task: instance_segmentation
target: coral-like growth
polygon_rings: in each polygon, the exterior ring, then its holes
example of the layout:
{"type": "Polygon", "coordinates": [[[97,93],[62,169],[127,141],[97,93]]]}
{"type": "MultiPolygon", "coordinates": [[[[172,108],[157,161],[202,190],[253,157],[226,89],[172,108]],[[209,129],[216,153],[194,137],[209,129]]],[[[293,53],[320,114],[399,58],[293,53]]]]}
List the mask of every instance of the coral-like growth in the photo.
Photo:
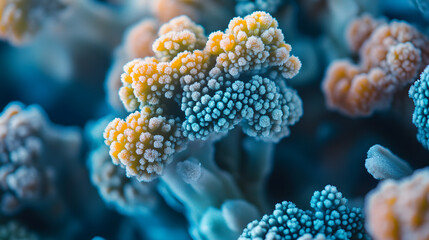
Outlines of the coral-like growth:
{"type": "Polygon", "coordinates": [[[423,70],[423,67],[429,63],[429,39],[412,26],[405,22],[393,21],[387,24],[380,20],[374,20],[367,16],[356,20],[349,25],[348,41],[353,51],[360,47],[359,51],[360,63],[356,65],[343,61],[336,61],[331,64],[324,79],[322,87],[329,107],[351,116],[366,116],[371,114],[376,110],[387,109],[395,93],[400,89],[413,82],[418,72],[423,70]]]}
{"type": "Polygon", "coordinates": [[[233,77],[239,77],[241,73],[248,71],[254,71],[257,73],[262,73],[269,68],[275,68],[287,79],[293,78],[300,70],[301,64],[298,58],[294,56],[290,56],[291,46],[285,43],[283,33],[278,27],[278,22],[268,14],[263,12],[256,12],[243,18],[237,17],[230,21],[228,28],[224,33],[219,31],[211,34],[205,48],[212,56],[216,56],[216,67],[210,71],[210,77],[218,77],[219,74],[226,73],[233,77]]]}
{"type": "Polygon", "coordinates": [[[268,12],[272,14],[276,12],[283,2],[282,0],[234,0],[237,2],[235,7],[235,11],[237,15],[242,16],[250,14],[255,11],[264,11],[268,12]]]}
{"type": "Polygon", "coordinates": [[[110,153],[115,164],[120,164],[126,168],[127,177],[136,176],[139,181],[149,181],[163,172],[164,167],[171,159],[171,155],[182,147],[182,137],[176,120],[172,119],[167,119],[162,116],[156,116],[154,112],[149,107],[145,107],[140,111],[130,114],[125,121],[118,118],[109,123],[105,130],[104,135],[106,144],[110,146],[110,153]]]}
{"type": "Polygon", "coordinates": [[[152,2],[152,10],[158,19],[164,22],[166,22],[173,18],[181,15],[185,15],[190,17],[193,19],[197,19],[199,16],[197,6],[202,3],[197,3],[201,0],[194,1],[172,0],[157,0],[152,2]]]}
{"type": "Polygon", "coordinates": [[[6,213],[13,213],[20,209],[23,205],[30,203],[34,203],[41,199],[50,195],[52,180],[48,169],[42,167],[41,159],[43,147],[42,142],[39,136],[43,133],[44,123],[44,119],[39,110],[35,108],[24,110],[20,104],[11,104],[5,109],[0,118],[0,156],[1,162],[0,166],[1,196],[1,212],[6,213]]]}
{"type": "Polygon", "coordinates": [[[233,83],[232,86],[223,91],[219,90],[212,96],[205,95],[195,106],[186,106],[185,113],[189,117],[183,124],[184,129],[189,132],[188,135],[191,139],[207,137],[212,132],[226,132],[244,119],[243,129],[246,134],[250,136],[274,140],[278,140],[289,134],[288,126],[294,124],[302,114],[301,100],[293,89],[288,88],[280,82],[278,85],[272,80],[258,76],[254,76],[249,82],[245,83],[238,80],[233,83]]]}
{"type": "MultiPolygon", "coordinates": [[[[133,60],[124,66],[122,77],[123,85],[118,93],[125,107],[129,111],[144,109],[142,113],[136,112],[129,116],[126,122],[118,119],[114,120],[106,130],[106,144],[110,145],[112,157],[119,163],[118,158],[125,165],[129,176],[146,176],[140,179],[149,180],[161,173],[164,165],[179,145],[179,133],[190,140],[207,139],[210,135],[224,133],[241,123],[246,134],[269,141],[277,141],[290,133],[288,127],[298,121],[302,114],[302,103],[296,92],[285,85],[284,80],[292,78],[300,71],[301,63],[297,57],[290,55],[291,45],[284,43],[284,37],[275,19],[265,12],[256,12],[244,18],[234,18],[225,32],[218,31],[209,35],[207,42],[202,28],[185,17],[177,17],[161,27],[159,32],[160,36],[153,44],[154,57],[133,60]],[[127,141],[120,132],[133,135],[148,134],[146,128],[141,128],[125,131],[133,119],[138,119],[141,115],[146,117],[148,109],[153,112],[151,118],[160,119],[172,128],[168,141],[171,145],[166,152],[151,154],[152,158],[139,162],[136,150],[137,137],[127,141]],[[148,168],[151,174],[145,173],[147,163],[153,161],[155,165],[148,168]],[[257,75],[269,75],[270,79],[257,75]]],[[[149,147],[144,144],[143,149],[154,149],[149,147]]]]}
{"type": "Polygon", "coordinates": [[[418,141],[427,149],[429,149],[429,119],[428,117],[429,113],[428,108],[429,110],[429,93],[428,95],[429,87],[429,66],[427,66],[420,76],[420,79],[415,82],[410,88],[409,93],[409,97],[413,99],[415,107],[412,120],[413,124],[417,127],[418,131],[417,136],[418,141]]]}
{"type": "Polygon", "coordinates": [[[65,7],[65,3],[61,0],[34,0],[30,1],[24,0],[2,0],[0,3],[0,38],[6,39],[16,45],[24,43],[31,39],[42,27],[45,22],[50,16],[54,16],[65,7]]]}
{"type": "MultiPolygon", "coordinates": [[[[94,122],[92,121],[87,124],[85,128],[86,138],[90,144],[90,153],[87,160],[91,182],[98,191],[101,198],[107,206],[112,208],[121,214],[127,216],[130,220],[126,226],[132,226],[136,223],[142,224],[138,227],[141,234],[139,238],[146,239],[163,239],[163,233],[167,232],[174,235],[176,239],[189,239],[184,228],[184,223],[178,220],[173,210],[166,205],[158,191],[159,185],[159,181],[141,182],[134,178],[127,178],[126,171],[121,165],[116,165],[112,162],[108,147],[103,142],[103,132],[106,125],[111,120],[112,116],[106,116],[94,122]]],[[[136,237],[134,232],[127,235],[122,233],[119,237],[127,239],[136,237]]]]}
{"type": "Polygon", "coordinates": [[[86,128],[87,137],[91,145],[91,149],[87,162],[90,173],[91,182],[97,189],[101,197],[106,204],[113,207],[120,213],[130,216],[141,216],[146,215],[159,206],[160,198],[156,191],[156,182],[144,183],[138,181],[134,178],[127,178],[125,170],[118,165],[114,165],[109,154],[109,149],[103,143],[103,131],[106,124],[110,121],[110,117],[106,117],[94,122],[89,123],[86,128]]]}
{"type": "Polygon", "coordinates": [[[189,17],[185,16],[181,16],[173,19],[167,23],[162,26],[159,30],[158,34],[160,37],[154,41],[153,46],[153,50],[157,58],[162,61],[170,61],[179,53],[185,51],[192,51],[196,49],[203,49],[207,40],[206,36],[204,34],[204,29],[200,26],[195,24],[189,17]]]}
{"type": "Polygon", "coordinates": [[[64,130],[57,127],[53,128],[50,125],[42,110],[36,106],[31,106],[25,109],[23,105],[18,103],[11,103],[6,107],[4,111],[0,116],[0,201],[1,212],[5,214],[12,214],[19,210],[25,206],[34,206],[43,201],[47,201],[52,197],[54,192],[53,181],[53,168],[49,166],[48,159],[54,157],[66,159],[65,155],[71,153],[72,157],[78,154],[78,149],[80,142],[80,138],[74,131],[64,130]],[[55,153],[63,142],[71,152],[65,151],[61,154],[55,153]],[[59,155],[48,156],[49,153],[59,155]],[[62,134],[67,135],[63,138],[62,134]]]}
{"type": "Polygon", "coordinates": [[[301,240],[320,239],[369,239],[364,228],[364,218],[361,208],[353,208],[351,209],[346,206],[348,200],[333,186],[327,185],[323,191],[315,191],[310,202],[311,207],[314,211],[306,211],[299,209],[294,203],[285,201],[280,204],[277,204],[275,209],[271,215],[264,215],[260,221],[256,220],[248,224],[247,228],[243,232],[239,239],[241,240],[250,239],[297,239],[301,240]]]}
{"type": "MultiPolygon", "coordinates": [[[[210,35],[204,50],[196,50],[192,52],[184,51],[180,53],[169,62],[163,62],[153,58],[137,59],[127,64],[124,68],[125,72],[122,77],[124,85],[120,91],[121,98],[128,110],[131,111],[137,108],[137,100],[142,107],[147,104],[157,106],[169,99],[177,99],[181,105],[182,110],[190,121],[197,116],[187,114],[192,110],[198,110],[195,105],[212,97],[214,92],[220,90],[225,91],[240,75],[248,72],[263,73],[274,67],[286,78],[291,78],[297,74],[301,65],[297,58],[289,55],[291,47],[283,42],[283,35],[277,27],[277,21],[265,13],[257,12],[243,19],[237,18],[232,20],[226,32],[215,32],[210,35]]],[[[158,46],[157,42],[164,39],[162,35],[154,44],[154,50],[158,46]]],[[[199,39],[198,34],[194,34],[196,41],[199,39]]],[[[190,42],[192,48],[197,45],[190,42]]],[[[193,129],[184,129],[188,132],[193,129]]],[[[167,34],[172,32],[168,30],[167,34]]]]}
{"type": "Polygon", "coordinates": [[[403,160],[394,154],[388,149],[380,145],[376,144],[369,149],[367,154],[367,158],[365,162],[365,166],[368,172],[376,179],[399,179],[406,176],[410,175],[412,173],[412,169],[407,162],[403,160]]]}
{"type": "Polygon", "coordinates": [[[425,168],[417,171],[411,176],[398,181],[392,180],[386,180],[380,183],[378,187],[367,195],[365,209],[367,217],[366,227],[368,231],[376,240],[417,239],[429,239],[429,221],[428,217],[429,213],[429,169],[425,168]]]}

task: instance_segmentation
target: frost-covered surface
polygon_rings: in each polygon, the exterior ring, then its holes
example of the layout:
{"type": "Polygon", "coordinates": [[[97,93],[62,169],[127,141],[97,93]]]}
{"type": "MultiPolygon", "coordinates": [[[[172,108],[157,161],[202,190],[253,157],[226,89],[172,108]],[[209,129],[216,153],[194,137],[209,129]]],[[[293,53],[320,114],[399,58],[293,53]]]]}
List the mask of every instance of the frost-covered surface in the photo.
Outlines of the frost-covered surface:
{"type": "Polygon", "coordinates": [[[142,238],[156,239],[163,240],[162,235],[158,236],[160,232],[168,231],[177,235],[177,239],[186,239],[187,235],[184,225],[171,209],[167,206],[158,191],[158,182],[154,181],[149,183],[141,182],[134,178],[128,178],[124,169],[113,163],[109,154],[109,149],[103,143],[102,134],[105,126],[111,118],[110,115],[96,121],[90,121],[86,127],[86,137],[90,144],[91,151],[88,156],[87,163],[92,184],[97,190],[100,196],[106,205],[123,215],[130,217],[128,225],[124,231],[127,238],[131,237],[134,231],[138,232],[142,238]],[[143,226],[138,225],[143,224],[143,226]]]}
{"type": "Polygon", "coordinates": [[[260,216],[266,208],[266,200],[262,194],[264,185],[272,164],[272,144],[259,142],[247,137],[242,146],[233,141],[242,134],[235,129],[231,135],[219,141],[219,148],[215,149],[213,142],[209,141],[205,143],[197,142],[191,143],[186,150],[178,155],[176,159],[160,179],[162,188],[161,193],[170,205],[183,208],[190,223],[190,234],[195,239],[236,239],[249,221],[260,216]],[[237,150],[250,157],[244,162],[240,161],[231,162],[228,153],[235,154],[239,160],[241,155],[237,150]],[[246,162],[250,166],[246,168],[239,167],[246,162]]]}
{"type": "Polygon", "coordinates": [[[369,16],[363,16],[350,23],[347,38],[352,50],[358,52],[360,60],[356,65],[346,60],[338,60],[331,63],[323,80],[322,87],[328,107],[353,117],[371,115],[374,111],[387,109],[390,105],[395,93],[416,80],[417,76],[429,62],[429,38],[423,34],[416,28],[406,22],[394,21],[387,23],[369,16]]]}
{"type": "Polygon", "coordinates": [[[264,12],[256,12],[245,17],[232,19],[226,32],[217,31],[205,37],[203,28],[184,16],[177,17],[160,27],[159,36],[153,43],[154,57],[137,58],[126,64],[121,79],[123,85],[119,91],[120,98],[127,111],[132,112],[125,120],[117,118],[108,124],[104,133],[105,142],[109,147],[114,163],[125,167],[128,177],[136,176],[139,181],[150,181],[163,173],[165,168],[172,160],[173,155],[186,147],[188,141],[205,140],[212,136],[225,134],[239,124],[247,135],[266,141],[277,141],[289,135],[289,126],[294,125],[303,114],[301,99],[293,89],[286,87],[284,80],[292,78],[297,75],[301,67],[301,63],[297,57],[290,54],[291,46],[284,42],[284,37],[278,26],[278,22],[270,15],[264,12]]]}
{"type": "Polygon", "coordinates": [[[365,162],[365,166],[368,172],[376,179],[399,179],[407,176],[412,173],[412,169],[407,162],[403,160],[394,154],[388,149],[380,145],[376,144],[369,149],[367,154],[367,158],[365,162]]]}
{"type": "Polygon", "coordinates": [[[312,211],[305,211],[297,207],[294,203],[285,201],[276,205],[272,214],[268,215],[264,215],[260,221],[256,220],[248,224],[239,239],[241,240],[250,239],[297,239],[301,240],[310,239],[371,239],[365,232],[364,225],[364,218],[361,208],[348,208],[347,203],[347,199],[345,199],[335,186],[327,185],[324,190],[314,192],[310,202],[312,211]]]}
{"type": "Polygon", "coordinates": [[[43,111],[40,107],[34,105],[26,108],[23,104],[16,102],[10,104],[5,108],[0,116],[0,156],[1,162],[0,166],[1,178],[1,212],[8,215],[17,213],[18,211],[27,206],[46,205],[55,194],[55,177],[56,173],[53,160],[57,161],[65,160],[72,156],[65,156],[68,154],[75,154],[80,148],[80,136],[77,129],[70,129],[58,127],[51,124],[43,111]],[[62,155],[53,155],[58,153],[58,148],[65,150],[62,155]]]}
{"type": "Polygon", "coordinates": [[[88,136],[92,145],[92,150],[88,157],[88,165],[92,182],[96,187],[103,200],[110,206],[112,206],[120,212],[127,215],[141,215],[148,214],[156,208],[160,201],[160,197],[156,192],[156,183],[149,183],[147,184],[141,183],[134,179],[127,178],[124,169],[114,164],[111,160],[108,148],[103,144],[101,136],[104,126],[110,121],[106,118],[93,123],[87,127],[88,136]]]}
{"type": "Polygon", "coordinates": [[[429,149],[429,123],[428,118],[429,112],[428,108],[429,104],[429,92],[428,94],[429,88],[429,68],[428,65],[421,74],[419,79],[411,86],[409,92],[409,96],[413,101],[415,106],[413,114],[412,119],[413,124],[417,127],[417,138],[420,143],[427,149],[429,149]]]}
{"type": "Polygon", "coordinates": [[[429,2],[426,0],[412,0],[412,1],[418,8],[422,13],[424,16],[424,17],[428,18],[429,16],[429,2]]]}

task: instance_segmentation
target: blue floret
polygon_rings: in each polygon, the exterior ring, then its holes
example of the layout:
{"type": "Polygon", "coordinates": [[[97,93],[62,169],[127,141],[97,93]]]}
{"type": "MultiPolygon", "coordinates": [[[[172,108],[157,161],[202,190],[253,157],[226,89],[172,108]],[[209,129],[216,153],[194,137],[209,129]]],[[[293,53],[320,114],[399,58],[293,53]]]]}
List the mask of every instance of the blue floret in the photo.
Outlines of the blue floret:
{"type": "Polygon", "coordinates": [[[420,143],[427,149],[429,149],[429,123],[428,119],[429,111],[429,66],[427,66],[420,76],[420,79],[415,82],[411,87],[409,91],[409,97],[413,99],[415,105],[415,109],[414,111],[412,120],[414,125],[418,128],[417,138],[420,143]]]}
{"type": "Polygon", "coordinates": [[[313,196],[310,202],[311,208],[315,211],[305,211],[296,207],[292,202],[285,201],[280,204],[276,204],[275,210],[269,215],[264,215],[260,221],[256,220],[248,224],[247,228],[243,232],[239,239],[241,240],[250,239],[272,239],[291,240],[295,239],[300,240],[323,239],[341,239],[348,240],[369,239],[364,229],[364,217],[361,208],[353,208],[351,209],[346,206],[348,200],[333,186],[327,185],[324,190],[314,192],[313,196]]]}
{"type": "Polygon", "coordinates": [[[293,89],[287,88],[283,82],[270,80],[256,75],[252,77],[250,81],[246,82],[236,80],[224,90],[217,90],[213,95],[207,94],[203,96],[196,102],[191,99],[187,99],[183,101],[182,109],[184,109],[186,119],[183,124],[183,128],[187,136],[191,139],[206,139],[211,132],[226,133],[242,121],[243,131],[249,136],[262,138],[269,141],[277,141],[281,138],[289,134],[288,126],[292,125],[302,116],[302,104],[301,100],[293,89]]]}

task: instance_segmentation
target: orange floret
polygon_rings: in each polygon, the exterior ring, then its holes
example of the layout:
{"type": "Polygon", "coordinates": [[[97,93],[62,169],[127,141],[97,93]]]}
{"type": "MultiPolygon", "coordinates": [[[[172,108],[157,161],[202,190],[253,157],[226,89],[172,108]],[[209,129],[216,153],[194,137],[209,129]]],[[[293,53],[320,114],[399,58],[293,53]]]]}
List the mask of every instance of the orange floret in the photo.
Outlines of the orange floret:
{"type": "Polygon", "coordinates": [[[110,147],[110,155],[112,156],[114,163],[125,167],[128,177],[136,176],[139,181],[150,181],[154,178],[162,174],[164,168],[171,160],[171,156],[182,147],[182,139],[177,122],[173,119],[167,119],[161,116],[154,116],[153,110],[148,107],[145,107],[140,111],[130,114],[125,121],[118,118],[109,123],[104,132],[105,143],[110,147]]]}
{"type": "Polygon", "coordinates": [[[230,21],[228,28],[224,33],[219,31],[211,34],[207,42],[205,50],[212,55],[217,55],[216,62],[216,68],[234,77],[238,77],[240,73],[248,71],[250,69],[266,69],[272,67],[277,67],[285,78],[291,78],[297,74],[301,66],[299,59],[293,56],[290,56],[291,46],[285,43],[283,34],[278,27],[277,20],[270,15],[264,12],[256,12],[243,18],[237,17],[230,21]]]}
{"type": "Polygon", "coordinates": [[[375,240],[427,239],[429,239],[429,169],[418,170],[411,176],[400,181],[390,180],[386,180],[380,184],[377,188],[368,194],[365,205],[367,220],[367,224],[366,228],[375,240]]]}
{"type": "Polygon", "coordinates": [[[353,52],[357,52],[361,47],[363,43],[367,40],[375,29],[382,24],[386,24],[384,20],[379,20],[372,18],[370,15],[366,14],[352,21],[348,27],[346,34],[346,38],[348,45],[353,52]]]}
{"type": "Polygon", "coordinates": [[[138,108],[136,98],[141,105],[149,104],[158,105],[161,99],[169,99],[180,98],[180,87],[197,82],[207,84],[206,77],[215,78],[225,74],[236,78],[242,73],[250,70],[262,72],[275,66],[285,78],[291,78],[296,75],[302,64],[296,56],[290,56],[291,46],[285,43],[281,30],[277,28],[278,24],[276,20],[268,14],[263,12],[256,12],[244,18],[237,17],[233,19],[225,33],[219,31],[211,34],[207,42],[202,27],[192,22],[189,18],[182,16],[171,20],[160,28],[160,37],[154,42],[153,47],[156,58],[135,59],[124,66],[125,72],[122,76],[123,86],[120,91],[121,98],[127,110],[132,111],[138,108]],[[205,47],[202,51],[197,49],[205,47]]]}
{"type": "Polygon", "coordinates": [[[205,76],[204,72],[207,72],[207,63],[209,56],[203,52],[197,50],[193,52],[184,52],[179,54],[170,62],[161,62],[153,58],[135,59],[124,66],[125,73],[122,74],[122,81],[124,85],[120,90],[120,97],[129,112],[139,107],[133,99],[137,99],[140,105],[157,105],[161,104],[160,100],[165,99],[180,98],[179,92],[180,84],[184,77],[191,78],[195,81],[201,80],[201,74],[205,76]]]}
{"type": "Polygon", "coordinates": [[[353,79],[359,72],[356,66],[352,65],[349,61],[337,61],[330,64],[325,79],[329,79],[329,81],[324,82],[323,87],[323,91],[331,93],[326,95],[327,105],[333,108],[334,104],[338,104],[343,103],[342,107],[345,107],[346,94],[348,93],[351,85],[350,83],[350,79],[353,79]]]}
{"type": "Polygon", "coordinates": [[[158,33],[160,37],[153,43],[153,50],[156,56],[159,60],[166,61],[172,60],[178,53],[186,51],[192,51],[196,49],[200,49],[204,48],[207,39],[204,34],[204,30],[201,26],[197,25],[193,22],[186,16],[181,16],[173,19],[161,27],[158,33]]]}
{"type": "Polygon", "coordinates": [[[360,64],[353,66],[349,63],[347,68],[353,68],[353,74],[347,76],[343,76],[345,67],[343,63],[337,64],[337,62],[331,64],[323,81],[322,86],[329,107],[351,116],[367,116],[371,114],[376,110],[382,110],[388,108],[395,93],[400,89],[414,81],[418,72],[422,71],[424,66],[429,65],[429,39],[412,26],[404,22],[392,22],[388,24],[380,20],[374,20],[367,15],[352,22],[349,27],[348,36],[350,46],[354,51],[359,47],[360,64]]]}
{"type": "Polygon", "coordinates": [[[162,35],[166,34],[170,32],[178,32],[186,30],[188,30],[195,34],[195,35],[199,42],[200,47],[204,46],[205,42],[207,38],[204,34],[204,30],[202,26],[195,24],[188,16],[184,15],[180,16],[172,19],[166,23],[161,26],[158,32],[158,35],[162,35]]]}

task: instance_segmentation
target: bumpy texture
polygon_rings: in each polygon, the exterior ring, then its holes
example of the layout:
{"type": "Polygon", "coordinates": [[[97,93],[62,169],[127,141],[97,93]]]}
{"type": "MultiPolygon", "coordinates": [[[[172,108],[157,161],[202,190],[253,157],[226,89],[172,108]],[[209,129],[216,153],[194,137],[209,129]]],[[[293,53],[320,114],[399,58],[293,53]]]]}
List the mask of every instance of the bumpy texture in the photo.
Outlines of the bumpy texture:
{"type": "Polygon", "coordinates": [[[429,149],[429,117],[428,119],[429,111],[429,66],[427,66],[420,76],[420,79],[415,82],[410,88],[409,93],[409,97],[413,100],[415,107],[413,114],[412,122],[416,126],[418,130],[417,137],[418,141],[427,149],[429,149]]]}
{"type": "Polygon", "coordinates": [[[315,236],[313,236],[310,234],[307,233],[303,235],[296,240],[333,240],[338,238],[335,237],[327,237],[323,234],[320,234],[320,233],[315,236]]]}
{"type": "Polygon", "coordinates": [[[234,0],[237,2],[235,7],[235,11],[237,15],[242,16],[250,14],[255,11],[263,11],[268,12],[272,14],[276,12],[283,2],[282,0],[234,0]]]}
{"type": "Polygon", "coordinates": [[[366,227],[368,231],[376,240],[424,239],[429,239],[429,168],[424,169],[418,170],[411,176],[398,181],[392,180],[387,180],[380,183],[378,187],[367,195],[365,207],[367,218],[366,227]]]}
{"type": "MultiPolygon", "coordinates": [[[[289,134],[289,126],[295,124],[302,115],[302,103],[295,91],[287,87],[283,80],[292,78],[299,72],[301,64],[298,58],[290,55],[291,46],[284,42],[284,37],[275,19],[265,12],[256,12],[244,18],[233,18],[225,32],[214,32],[206,39],[203,29],[186,17],[175,18],[160,28],[159,37],[153,44],[154,57],[133,60],[125,65],[122,80],[123,85],[118,93],[125,107],[129,111],[148,109],[156,114],[152,116],[161,119],[176,132],[170,134],[172,147],[148,161],[154,161],[157,165],[149,168],[150,175],[145,164],[139,171],[142,163],[127,158],[140,159],[135,152],[136,140],[123,141],[120,145],[115,139],[129,127],[121,119],[114,120],[106,130],[106,143],[111,147],[111,154],[114,159],[121,159],[122,164],[127,166],[128,176],[140,176],[141,180],[149,180],[162,173],[162,169],[174,152],[179,151],[175,147],[182,137],[189,140],[207,139],[210,135],[225,133],[241,122],[245,134],[268,141],[277,141],[289,134]],[[113,128],[116,135],[109,133],[113,128]]],[[[134,129],[135,134],[147,134],[144,128],[134,129]]],[[[126,122],[132,121],[140,113],[136,112],[129,116],[126,122]]],[[[144,149],[153,149],[145,145],[144,149]]]]}
{"type": "Polygon", "coordinates": [[[284,78],[289,79],[294,77],[300,70],[301,64],[298,58],[294,56],[290,56],[291,46],[284,42],[284,36],[282,32],[278,27],[278,22],[269,14],[262,12],[256,12],[243,18],[236,17],[230,21],[228,28],[224,33],[219,31],[211,34],[205,48],[212,56],[216,56],[216,65],[209,73],[210,77],[214,78],[223,73],[236,78],[247,71],[253,71],[256,73],[263,73],[270,68],[274,68],[278,70],[284,78]]]}
{"type": "Polygon", "coordinates": [[[360,208],[355,208],[349,209],[346,205],[348,200],[342,197],[341,193],[337,191],[336,187],[327,184],[324,190],[315,192],[310,202],[311,208],[315,211],[305,211],[298,208],[291,202],[284,201],[280,204],[277,204],[275,209],[271,215],[264,215],[260,221],[256,220],[248,224],[247,228],[243,232],[239,239],[241,240],[250,239],[297,239],[301,240],[322,239],[369,239],[364,228],[364,219],[363,214],[360,208]]]}
{"type": "Polygon", "coordinates": [[[185,16],[180,16],[171,20],[160,28],[158,34],[160,37],[154,41],[153,46],[153,50],[157,58],[162,61],[169,61],[173,59],[178,53],[185,51],[191,51],[195,49],[200,49],[204,48],[207,39],[204,33],[204,29],[200,26],[195,24],[189,17],[185,16]]]}
{"type": "Polygon", "coordinates": [[[55,125],[51,123],[41,108],[35,105],[27,107],[20,103],[16,102],[11,102],[0,115],[0,213],[9,215],[14,214],[23,208],[42,208],[50,203],[56,197],[56,191],[54,186],[55,174],[58,170],[57,166],[58,162],[65,164],[69,161],[75,161],[80,154],[81,144],[81,137],[79,129],[55,125]]]}
{"type": "Polygon", "coordinates": [[[198,139],[206,137],[212,132],[227,132],[244,119],[243,130],[247,135],[255,137],[274,140],[278,140],[289,134],[288,125],[294,124],[302,114],[302,103],[295,91],[280,83],[277,86],[274,81],[258,76],[254,76],[249,82],[245,83],[238,80],[223,91],[217,91],[213,96],[205,95],[194,107],[186,106],[185,113],[189,117],[183,124],[183,128],[189,132],[188,137],[198,139]]]}
{"type": "Polygon", "coordinates": [[[376,110],[382,110],[388,108],[395,93],[415,80],[415,76],[429,63],[429,39],[412,26],[405,22],[393,21],[387,24],[380,20],[375,20],[365,16],[350,23],[348,35],[348,41],[353,51],[359,49],[360,62],[358,66],[342,60],[333,62],[328,69],[322,85],[328,107],[339,111],[350,116],[368,116],[376,110]]]}
{"type": "Polygon", "coordinates": [[[12,214],[16,212],[26,205],[33,205],[44,198],[48,198],[52,193],[52,171],[44,165],[43,159],[44,145],[43,132],[46,128],[46,121],[39,109],[34,107],[24,110],[22,105],[15,103],[8,106],[0,116],[0,189],[1,207],[0,211],[5,214],[12,214]]]}
{"type": "Polygon", "coordinates": [[[164,167],[171,159],[171,155],[182,147],[182,137],[178,129],[177,121],[173,119],[167,119],[161,116],[156,116],[154,112],[149,107],[145,107],[140,111],[130,114],[125,121],[118,118],[109,123],[104,133],[105,143],[110,146],[110,153],[114,163],[125,167],[127,176],[136,176],[139,181],[150,181],[155,177],[162,174],[164,167]]]}
{"type": "Polygon", "coordinates": [[[44,23],[49,17],[53,16],[62,10],[65,6],[64,2],[61,0],[3,0],[0,3],[0,38],[6,39],[16,45],[24,43],[31,39],[41,28],[44,23]]]}

